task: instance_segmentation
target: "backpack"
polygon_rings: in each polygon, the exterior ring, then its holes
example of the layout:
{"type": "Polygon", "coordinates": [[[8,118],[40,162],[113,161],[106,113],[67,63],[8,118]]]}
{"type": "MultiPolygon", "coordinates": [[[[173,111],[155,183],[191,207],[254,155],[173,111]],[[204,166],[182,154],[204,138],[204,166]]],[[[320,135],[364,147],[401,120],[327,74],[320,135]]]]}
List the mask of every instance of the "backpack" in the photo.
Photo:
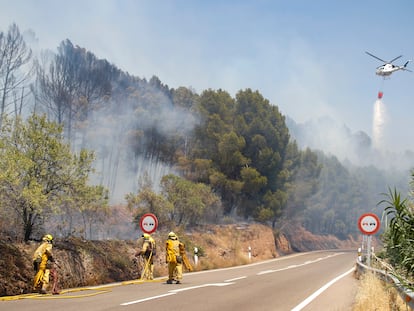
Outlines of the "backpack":
{"type": "Polygon", "coordinates": [[[151,252],[152,252],[152,256],[155,256],[156,254],[156,248],[155,241],[152,239],[151,239],[147,242],[149,242],[148,245],[147,251],[148,255],[148,257],[151,252]]]}

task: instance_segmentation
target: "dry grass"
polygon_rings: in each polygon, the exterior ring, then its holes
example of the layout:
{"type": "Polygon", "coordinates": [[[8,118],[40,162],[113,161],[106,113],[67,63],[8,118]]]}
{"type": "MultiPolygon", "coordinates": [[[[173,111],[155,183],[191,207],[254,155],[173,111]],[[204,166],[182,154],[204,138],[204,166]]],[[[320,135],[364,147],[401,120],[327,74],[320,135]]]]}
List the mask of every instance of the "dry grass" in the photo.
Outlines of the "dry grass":
{"type": "Polygon", "coordinates": [[[368,272],[360,277],[359,287],[354,306],[352,311],[398,311],[409,310],[405,303],[399,295],[396,289],[380,280],[372,273],[368,272]]]}

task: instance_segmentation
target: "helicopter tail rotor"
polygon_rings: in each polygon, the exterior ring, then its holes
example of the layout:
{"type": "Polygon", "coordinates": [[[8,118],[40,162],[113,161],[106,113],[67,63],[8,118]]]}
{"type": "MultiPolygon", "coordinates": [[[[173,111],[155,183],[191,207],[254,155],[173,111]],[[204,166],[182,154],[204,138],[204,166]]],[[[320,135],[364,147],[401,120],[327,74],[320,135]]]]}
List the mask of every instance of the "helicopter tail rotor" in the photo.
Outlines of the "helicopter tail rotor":
{"type": "Polygon", "coordinates": [[[402,69],[406,71],[412,72],[412,71],[406,68],[406,67],[411,60],[409,60],[404,64],[402,69]]]}

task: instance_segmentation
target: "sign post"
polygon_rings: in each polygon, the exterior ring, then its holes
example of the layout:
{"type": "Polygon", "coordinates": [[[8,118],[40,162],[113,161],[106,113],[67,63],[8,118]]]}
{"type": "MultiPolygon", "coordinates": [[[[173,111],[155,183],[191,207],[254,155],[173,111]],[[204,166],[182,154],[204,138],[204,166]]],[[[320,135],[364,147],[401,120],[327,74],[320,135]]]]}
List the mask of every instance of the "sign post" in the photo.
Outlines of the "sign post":
{"type": "MultiPolygon", "coordinates": [[[[370,266],[371,264],[371,251],[372,235],[378,232],[380,228],[380,221],[377,215],[376,215],[372,213],[368,213],[361,215],[358,221],[358,226],[360,230],[364,235],[363,238],[364,241],[366,236],[367,246],[367,265],[370,266]]],[[[364,248],[362,244],[362,249],[364,248]]]]}
{"type": "Polygon", "coordinates": [[[154,214],[150,213],[145,213],[140,219],[140,226],[141,230],[145,233],[151,234],[151,233],[155,232],[158,226],[158,220],[156,216],[154,214]]]}

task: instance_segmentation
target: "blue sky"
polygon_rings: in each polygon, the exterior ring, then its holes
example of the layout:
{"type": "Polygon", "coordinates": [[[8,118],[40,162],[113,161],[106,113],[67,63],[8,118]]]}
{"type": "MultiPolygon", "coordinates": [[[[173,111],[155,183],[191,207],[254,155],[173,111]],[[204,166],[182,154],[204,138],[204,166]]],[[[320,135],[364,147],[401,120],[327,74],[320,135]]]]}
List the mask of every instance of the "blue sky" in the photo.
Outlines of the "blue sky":
{"type": "Polygon", "coordinates": [[[373,108],[379,89],[383,90],[388,123],[385,127],[388,148],[394,150],[414,149],[414,96],[412,92],[414,73],[398,72],[385,82],[375,75],[375,68],[381,63],[365,54],[367,50],[387,61],[399,55],[404,55],[396,64],[400,65],[409,59],[414,59],[414,1],[407,0],[397,1],[324,1],[316,0],[290,1],[266,0],[238,1],[212,0],[208,1],[110,0],[31,0],[0,0],[0,30],[5,32],[10,24],[16,22],[22,32],[28,29],[35,31],[39,48],[55,50],[61,41],[68,38],[75,44],[90,50],[99,58],[104,58],[133,75],[148,79],[154,75],[170,87],[192,87],[199,93],[208,88],[225,90],[234,96],[241,89],[250,88],[257,90],[284,114],[300,122],[328,115],[355,132],[362,130],[372,136],[373,108]]]}

